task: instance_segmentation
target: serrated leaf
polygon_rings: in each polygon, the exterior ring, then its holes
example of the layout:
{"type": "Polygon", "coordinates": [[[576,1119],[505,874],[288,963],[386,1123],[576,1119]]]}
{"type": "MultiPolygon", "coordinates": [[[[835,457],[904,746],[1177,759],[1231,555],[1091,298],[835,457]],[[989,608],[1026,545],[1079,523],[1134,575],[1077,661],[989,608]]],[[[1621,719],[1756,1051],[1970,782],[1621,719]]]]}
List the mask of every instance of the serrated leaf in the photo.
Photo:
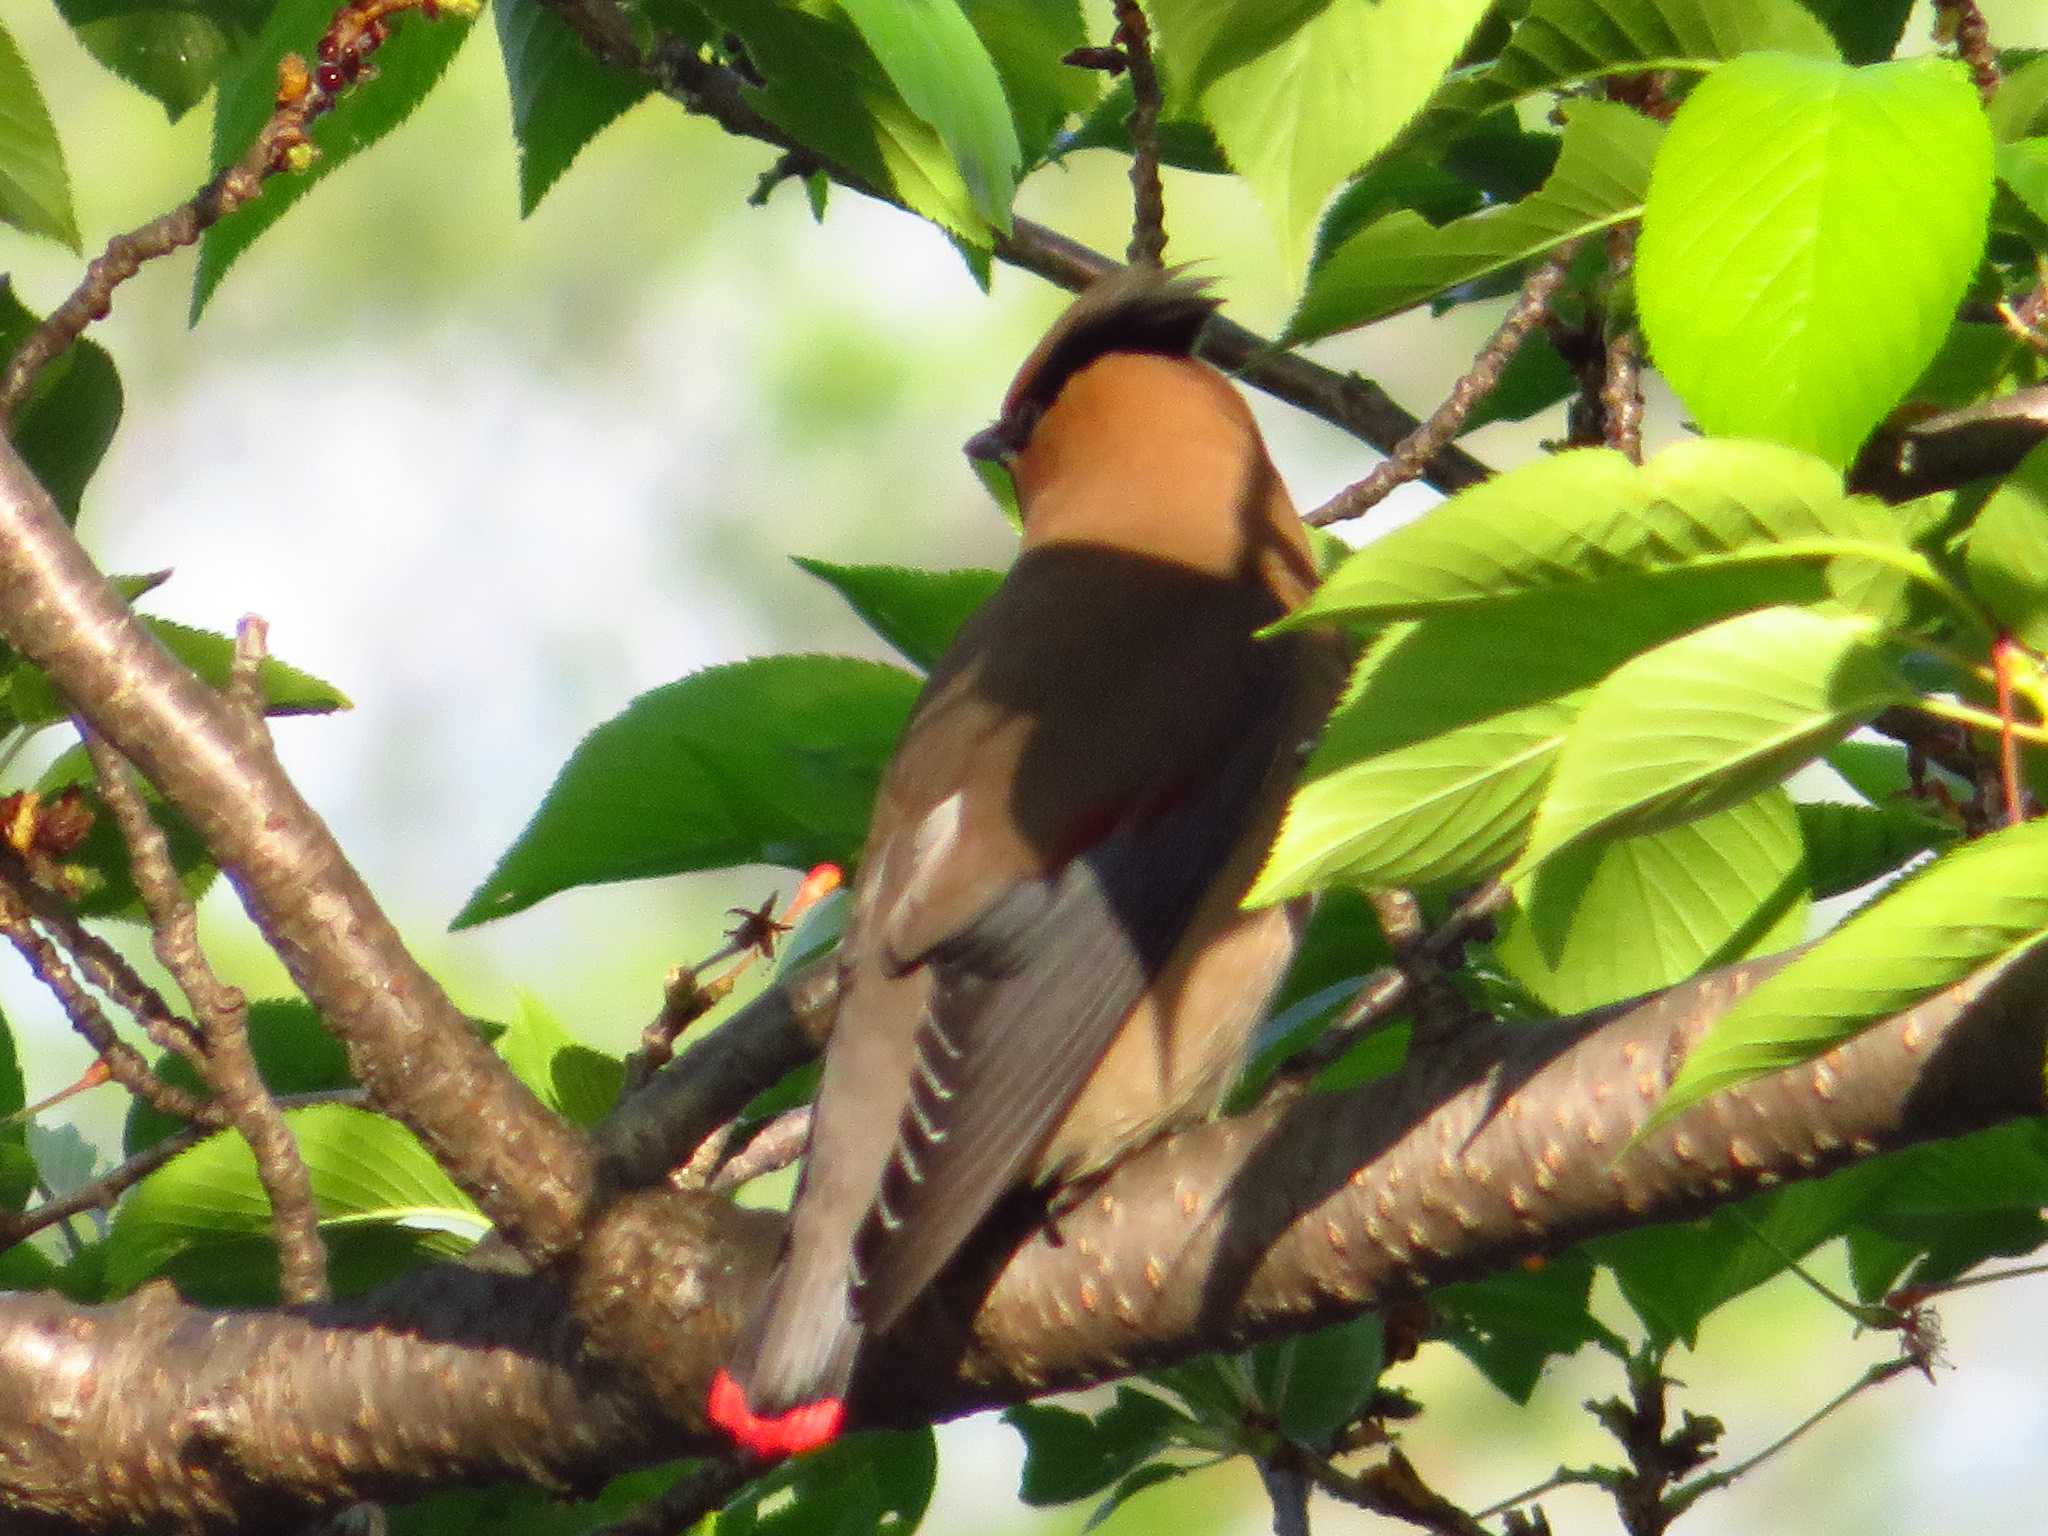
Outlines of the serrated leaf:
{"type": "Polygon", "coordinates": [[[1201,96],[1202,108],[1231,164],[1255,191],[1274,226],[1289,271],[1303,269],[1317,219],[1336,187],[1383,152],[1427,100],[1437,81],[1455,60],[1492,0],[1330,0],[1282,41],[1214,79],[1201,96]]]}
{"type": "Polygon", "coordinates": [[[24,55],[4,25],[0,25],[0,221],[32,235],[52,239],[78,253],[81,247],[61,145],[43,97],[24,55]]]}
{"type": "Polygon", "coordinates": [[[1368,650],[1312,757],[1248,904],[1279,900],[1339,879],[1365,884],[1449,886],[1487,877],[1507,866],[1526,838],[1558,750],[1573,727],[1583,692],[1635,653],[1734,612],[1821,595],[1820,573],[1797,565],[1625,575],[1590,586],[1540,589],[1485,606],[1456,609],[1389,630],[1368,650]]]}
{"type": "Polygon", "coordinates": [[[522,217],[529,215],[590,141],[654,88],[651,79],[600,61],[556,12],[537,0],[494,0],[495,23],[511,95],[514,135],[519,147],[520,208],[522,217]]]}
{"type": "MultiPolygon", "coordinates": [[[[458,1256],[488,1229],[485,1220],[407,1130],[382,1116],[344,1106],[325,1105],[285,1112],[310,1174],[323,1232],[363,1227],[398,1228],[421,1236],[430,1250],[458,1256]]],[[[223,1133],[200,1143],[143,1180],[121,1202],[107,1240],[107,1283],[118,1293],[129,1291],[184,1252],[224,1244],[268,1239],[272,1219],[247,1143],[223,1133]]]]}
{"type": "MultiPolygon", "coordinates": [[[[76,521],[84,489],[103,458],[122,414],[123,394],[112,358],[96,341],[81,337],[43,369],[9,426],[9,438],[69,522],[76,521]]],[[[21,304],[4,274],[0,274],[0,360],[10,356],[41,321],[21,304]]]]}
{"type": "Polygon", "coordinates": [[[746,89],[746,100],[794,138],[876,185],[893,189],[909,208],[976,247],[988,245],[988,221],[976,207],[960,169],[938,132],[906,104],[861,36],[843,14],[814,15],[765,0],[699,0],[703,10],[745,42],[749,59],[767,83],[746,89]]]}
{"type": "Polygon", "coordinates": [[[1771,561],[1827,561],[1845,556],[1888,557],[1918,571],[1925,562],[1907,546],[1897,516],[1872,499],[1845,497],[1838,473],[1813,457],[1778,445],[1726,440],[1686,440],[1639,466],[1611,449],[1579,449],[1540,459],[1476,485],[1353,554],[1286,622],[1291,628],[1335,618],[1355,623],[1414,617],[1546,588],[1595,583],[1622,575],[1771,561]]]}
{"type": "Polygon", "coordinates": [[[1636,289],[1641,322],[1657,364],[1706,431],[1762,437],[1808,449],[1842,466],[1936,355],[1983,250],[1992,188],[1992,135],[1966,70],[1949,60],[1918,59],[1859,68],[1780,54],[1756,54],[1733,61],[1707,78],[1679,109],[1653,171],[1637,256],[1636,289]],[[1897,234],[1911,229],[1910,260],[1897,234]]]}
{"type": "Polygon", "coordinates": [[[1240,0],[1153,0],[1148,7],[1155,33],[1155,44],[1169,87],[1169,100],[1176,106],[1191,105],[1217,77],[1279,46],[1326,7],[1331,0],[1269,0],[1257,5],[1242,4],[1240,0]]]}
{"type": "Polygon", "coordinates": [[[1589,695],[1561,752],[1527,849],[1508,878],[1516,878],[1585,837],[1675,826],[1746,798],[1824,751],[1887,706],[1916,696],[1899,674],[1897,649],[1868,617],[1780,605],[1740,615],[1664,644],[1620,666],[1589,695]]]}
{"type": "MultiPolygon", "coordinates": [[[[353,707],[347,696],[326,681],[278,659],[266,656],[257,673],[266,713],[279,716],[326,713],[353,707]]],[[[230,637],[145,614],[141,622],[170,652],[210,686],[221,689],[230,677],[235,641],[230,637]]],[[[69,710],[41,670],[27,661],[17,661],[8,676],[8,703],[20,724],[37,729],[68,718],[69,710]]]]}
{"type": "Polygon", "coordinates": [[[1964,561],[1973,590],[2010,633],[2035,650],[2048,649],[2048,445],[2036,447],[1998,487],[1970,526],[1964,561]]]}
{"type": "Polygon", "coordinates": [[[1088,71],[1064,64],[1064,56],[1088,41],[1079,0],[1038,0],[1023,6],[1011,0],[962,0],[962,7],[993,59],[1014,119],[1018,145],[1026,166],[1039,163],[1060,127],[1071,114],[1088,111],[1102,91],[1088,71]]]}
{"type": "Polygon", "coordinates": [[[564,766],[533,819],[454,920],[457,929],[510,914],[569,887],[753,863],[805,869],[824,861],[852,865],[862,844],[878,781],[919,689],[916,677],[895,667],[838,657],[791,654],[713,668],[644,694],[584,740],[564,766]]]}
{"type": "Polygon", "coordinates": [[[1566,103],[1563,145],[1555,168],[1539,190],[1517,203],[1489,208],[1439,227],[1413,211],[1399,211],[1379,220],[1342,242],[1313,270],[1299,309],[1286,327],[1289,344],[1313,340],[1384,318],[1441,292],[1547,254],[1568,241],[1634,218],[1643,206],[1663,126],[1617,103],[1582,100],[1566,103]]]}
{"type": "Polygon", "coordinates": [[[794,563],[836,590],[874,632],[916,666],[928,671],[948,647],[963,622],[992,594],[1003,578],[1000,571],[976,568],[940,571],[876,565],[843,565],[806,557],[793,557],[794,563]]]}
{"type": "Polygon", "coordinates": [[[2048,893],[2039,876],[2048,865],[2048,820],[2001,830],[1955,848],[1854,916],[1734,1005],[1690,1053],[1652,1123],[1668,1119],[1712,1093],[1819,1056],[1879,1020],[1894,1015],[1969,975],[2019,958],[2048,935],[2048,893]]]}
{"type": "Polygon", "coordinates": [[[1961,833],[1908,804],[1848,805],[1820,802],[1797,806],[1813,897],[1820,900],[1853,891],[1896,870],[1920,854],[1952,843],[1961,833]]]}
{"type": "Polygon", "coordinates": [[[1249,1363],[1258,1396],[1288,1440],[1319,1452],[1327,1451],[1337,1433],[1359,1417],[1373,1397],[1386,1362],[1383,1318],[1374,1313],[1307,1334],[1291,1336],[1260,1345],[1249,1352],[1249,1363]]]}
{"type": "Polygon", "coordinates": [[[1010,108],[992,57],[957,0],[839,0],[910,111],[936,131],[950,152],[978,213],[999,231],[1007,232],[1021,153],[1010,108]]]}
{"type": "Polygon", "coordinates": [[[1699,73],[1744,53],[1763,49],[1832,61],[1839,56],[1827,27],[1794,0],[1535,0],[1492,66],[1470,79],[1451,83],[1422,123],[1424,132],[1436,127],[1440,116],[1476,115],[1540,91],[1555,90],[1613,73],[1664,70],[1699,73]]]}
{"type": "Polygon", "coordinates": [[[1551,1257],[1538,1268],[1510,1268],[1475,1282],[1444,1286],[1431,1291],[1431,1305],[1443,1337],[1478,1368],[1497,1389],[1517,1403],[1526,1403],[1549,1360],[1572,1353],[1587,1344],[1599,1344],[1622,1356],[1627,1346],[1591,1313],[1589,1302],[1594,1266],[1579,1249],[1551,1257]]]}
{"type": "Polygon", "coordinates": [[[80,0],[57,0],[58,8],[83,45],[102,65],[157,100],[173,123],[202,99],[230,58],[259,32],[270,7],[266,0],[80,0]]]}
{"type": "Polygon", "coordinates": [[[1056,1407],[1023,1403],[1005,1411],[1002,1418],[1022,1435],[1026,1452],[1019,1495],[1027,1505],[1044,1506],[1070,1502],[1097,1493],[1151,1458],[1172,1439],[1176,1426],[1189,1422],[1177,1409],[1152,1393],[1121,1385],[1112,1404],[1095,1416],[1056,1407]]]}
{"type": "Polygon", "coordinates": [[[537,999],[523,993],[509,1026],[494,1044],[497,1052],[544,1104],[576,1125],[588,1128],[602,1119],[615,1106],[624,1081],[624,1062],[575,1039],[537,999]]]}
{"type": "Polygon", "coordinates": [[[1799,818],[1783,789],[1774,789],[1685,826],[1571,849],[1541,866],[1503,921],[1494,953],[1517,981],[1558,1014],[1575,1013],[1656,990],[1712,967],[1784,948],[1802,939],[1809,905],[1799,818]]]}
{"type": "MultiPolygon", "coordinates": [[[[404,122],[439,82],[468,32],[472,20],[448,9],[432,22],[413,11],[396,20],[389,38],[374,55],[375,75],[343,93],[334,109],[314,121],[309,137],[321,153],[307,172],[272,176],[261,194],[208,229],[202,237],[190,313],[195,324],[230,268],[244,251],[321,180],[404,122]]],[[[291,51],[308,58],[335,13],[332,0],[279,0],[258,37],[237,55],[220,79],[214,119],[212,163],[216,170],[237,160],[253,142],[274,108],[279,58],[291,51]]]]}

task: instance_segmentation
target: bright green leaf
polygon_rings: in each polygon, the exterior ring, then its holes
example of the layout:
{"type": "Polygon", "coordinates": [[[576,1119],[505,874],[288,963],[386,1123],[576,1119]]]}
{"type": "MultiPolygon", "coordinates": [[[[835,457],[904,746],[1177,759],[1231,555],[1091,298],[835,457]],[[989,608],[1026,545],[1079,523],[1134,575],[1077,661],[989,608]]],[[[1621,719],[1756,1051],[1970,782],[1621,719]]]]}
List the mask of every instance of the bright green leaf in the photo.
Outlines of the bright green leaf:
{"type": "Polygon", "coordinates": [[[1895,871],[1920,853],[1948,845],[1961,833],[1909,804],[1851,805],[1817,802],[1797,806],[1812,892],[1817,901],[1852,891],[1895,871]]]}
{"type": "MultiPolygon", "coordinates": [[[[8,429],[11,441],[69,522],[75,522],[84,490],[103,457],[121,417],[124,395],[112,359],[96,341],[83,336],[45,367],[8,429]]],[[[4,275],[0,275],[0,359],[10,356],[41,320],[21,304],[4,275]]]]}
{"type": "MultiPolygon", "coordinates": [[[[348,1087],[354,1083],[344,1046],[322,1023],[310,1005],[296,998],[253,1001],[248,1010],[248,1036],[263,1082],[274,1094],[296,1094],[348,1087]]],[[[184,1122],[138,1100],[130,1104],[123,1134],[123,1155],[132,1156],[184,1127],[184,1122]]],[[[175,1054],[163,1054],[154,1063],[154,1072],[166,1082],[196,1094],[205,1089],[192,1063],[175,1054]]]]}
{"type": "Polygon", "coordinates": [[[1566,742],[1525,852],[1511,878],[1588,836],[1671,827],[1743,799],[1790,773],[1889,705],[1915,697],[1899,675],[1897,650],[1867,617],[1783,606],[1742,614],[1673,640],[1623,664],[1591,692],[1566,742]]]}
{"type": "Polygon", "coordinates": [[[589,1128],[603,1118],[616,1103],[624,1080],[624,1063],[575,1039],[537,999],[523,993],[511,1022],[495,1044],[498,1053],[543,1103],[577,1125],[589,1128]]]}
{"type": "Polygon", "coordinates": [[[1494,952],[1515,978],[1557,1013],[1566,1015],[1654,991],[1706,969],[1786,947],[1803,939],[1808,906],[1800,822],[1785,791],[1776,788],[1693,823],[1620,840],[1580,845],[1545,863],[1522,890],[1502,926],[1494,952]]]}
{"type": "Polygon", "coordinates": [[[1995,491],[1971,525],[1966,548],[1966,567],[1974,592],[2012,634],[2034,650],[2048,649],[2048,445],[2035,448],[1995,491]]]}
{"type": "MultiPolygon", "coordinates": [[[[257,673],[267,715],[323,714],[352,707],[348,698],[329,683],[285,662],[266,656],[257,673]]],[[[141,622],[176,657],[213,688],[225,687],[231,672],[235,641],[230,637],[145,614],[141,622]]],[[[18,722],[34,729],[66,719],[70,712],[40,669],[25,661],[16,661],[8,682],[8,703],[18,722]]]]}
{"type": "Polygon", "coordinates": [[[1152,0],[1147,9],[1154,27],[1156,48],[1174,106],[1191,105],[1216,78],[1280,46],[1331,2],[1327,0],[1266,0],[1250,6],[1239,0],[1152,0]]]}
{"type": "Polygon", "coordinates": [[[1021,154],[1010,109],[993,58],[956,0],[839,0],[910,110],[937,131],[952,155],[979,214],[998,229],[1007,232],[1021,154]]]}
{"type": "MultiPolygon", "coordinates": [[[[315,120],[309,135],[321,153],[308,172],[270,177],[263,193],[207,230],[201,241],[190,314],[195,324],[229,269],[243,252],[321,180],[404,122],[440,80],[469,30],[470,20],[450,9],[431,22],[415,11],[396,18],[390,37],[374,56],[375,77],[345,91],[334,109],[315,120]]],[[[279,0],[258,37],[237,55],[220,80],[214,120],[213,165],[218,170],[246,153],[273,110],[279,59],[289,51],[308,58],[333,17],[333,0],[279,0]]]]}
{"type": "Polygon", "coordinates": [[[1997,176],[2035,218],[2048,221],[2048,137],[2037,136],[1999,146],[1996,153],[1997,176]]]}
{"type": "Polygon", "coordinates": [[[1656,1115],[1660,1121],[1722,1089],[1810,1060],[1848,1039],[1873,1022],[1894,1015],[1974,973],[2015,960],[2048,936],[2048,892],[2039,875],[2048,865],[2048,821],[2034,821],[1960,845],[1858,913],[1734,1005],[1689,1055],[1656,1115]]]}
{"type": "Polygon", "coordinates": [[[962,0],[962,7],[993,60],[1014,118],[1018,143],[1025,165],[1038,163],[1067,117],[1090,110],[1101,93],[1101,83],[1087,71],[1063,63],[1064,56],[1087,42],[1087,29],[1078,0],[1037,0],[1020,5],[1013,0],[962,0]]]}
{"type": "Polygon", "coordinates": [[[1757,54],[1733,61],[1706,79],[1682,106],[1656,159],[1638,252],[1636,288],[1641,319],[1656,362],[1703,427],[1712,433],[1766,437],[1808,449],[1843,465],[1936,355],[1983,250],[1992,186],[1991,132],[1966,70],[1949,60],[1919,59],[1859,68],[1780,54],[1757,54]]]}
{"type": "Polygon", "coordinates": [[[29,234],[50,238],[77,252],[82,249],[61,148],[52,119],[24,55],[5,26],[0,26],[0,220],[29,234]]]}
{"type": "Polygon", "coordinates": [[[1520,202],[1487,209],[1439,227],[1413,211],[1391,213],[1341,243],[1314,269],[1300,307],[1285,332],[1289,343],[1312,340],[1381,319],[1448,289],[1549,253],[1565,242],[1633,218],[1642,207],[1663,126],[1617,103],[1583,100],[1566,104],[1563,146],[1556,167],[1539,191],[1520,202]]]}
{"type": "Polygon", "coordinates": [[[459,928],[510,914],[568,887],[754,863],[806,869],[820,862],[852,863],[861,845],[880,776],[919,689],[915,677],[895,667],[838,657],[789,655],[715,667],[643,695],[584,739],[560,773],[536,815],[453,922],[459,928]]]}
{"type": "MultiPolygon", "coordinates": [[[[285,1112],[311,1177],[323,1232],[382,1226],[424,1234],[429,1247],[451,1257],[462,1253],[488,1229],[485,1220],[407,1130],[382,1116],[344,1106],[326,1105],[285,1112]]],[[[116,1293],[126,1293],[187,1250],[253,1239],[268,1241],[272,1218],[247,1144],[235,1135],[219,1135],[200,1143],[143,1180],[121,1202],[107,1240],[107,1280],[116,1293]]]]}
{"type": "Polygon", "coordinates": [[[978,568],[937,571],[892,566],[844,565],[803,557],[793,557],[795,565],[830,585],[878,635],[912,663],[927,671],[946,650],[960,626],[1002,582],[1002,572],[978,568]]]}
{"type": "Polygon", "coordinates": [[[493,11],[512,102],[513,129],[520,151],[520,203],[522,216],[529,215],[590,140],[653,89],[650,79],[598,60],[556,11],[535,0],[496,0],[493,11]]]}
{"type": "Polygon", "coordinates": [[[1558,89],[1613,73],[1658,70],[1701,72],[1746,52],[1770,50],[1831,61],[1839,56],[1827,28],[1795,0],[1535,0],[1493,66],[1474,77],[1447,86],[1425,120],[1424,129],[1435,128],[1439,114],[1475,115],[1538,92],[1558,89]]]}
{"type": "Polygon", "coordinates": [[[2048,56],[2033,58],[2007,74],[1986,110],[1996,136],[2002,144],[2048,132],[2048,56]]]}
{"type": "Polygon", "coordinates": [[[1729,440],[1685,440],[1638,467],[1612,449],[1580,449],[1539,459],[1461,492],[1430,513],[1363,547],[1326,580],[1289,621],[1290,627],[1334,618],[1356,623],[1410,617],[1546,588],[1592,583],[1622,575],[1768,561],[1825,561],[1848,555],[1889,557],[1918,571],[1925,562],[1906,546],[1896,515],[1872,499],[1845,497],[1837,472],[1810,456],[1777,445],[1729,440]]]}
{"type": "Polygon", "coordinates": [[[1273,224],[1289,271],[1302,270],[1318,217],[1336,187],[1382,152],[1427,100],[1438,79],[1456,58],[1491,0],[1329,0],[1318,13],[1279,44],[1215,79],[1201,97],[1202,107],[1232,165],[1254,189],[1273,224]]]}

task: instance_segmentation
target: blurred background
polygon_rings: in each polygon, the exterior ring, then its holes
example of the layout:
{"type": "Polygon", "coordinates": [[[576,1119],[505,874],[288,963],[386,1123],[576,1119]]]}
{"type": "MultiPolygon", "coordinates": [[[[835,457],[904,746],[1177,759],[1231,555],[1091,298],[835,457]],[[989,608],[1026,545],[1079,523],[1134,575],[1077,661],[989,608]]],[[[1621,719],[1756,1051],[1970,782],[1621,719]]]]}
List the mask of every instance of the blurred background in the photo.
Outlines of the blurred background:
{"type": "MultiPolygon", "coordinates": [[[[337,683],[357,706],[339,717],[278,723],[285,760],[428,963],[472,1014],[504,1019],[530,994],[589,1042],[622,1051],[658,1006],[664,972],[716,948],[724,908],[789,888],[781,872],[747,871],[570,892],[517,916],[451,937],[446,923],[516,834],[581,736],[641,692],[711,663],[783,649],[881,654],[861,624],[788,556],[940,566],[1006,561],[1011,536],[959,453],[1063,297],[1029,275],[999,270],[987,297],[934,229],[850,195],[835,194],[820,228],[794,182],[746,206],[770,153],[651,99],[613,126],[523,222],[502,72],[488,19],[416,118],[338,173],[249,252],[189,331],[190,252],[156,264],[124,288],[97,335],[121,368],[127,411],[81,524],[107,570],[177,569],[152,611],[222,631],[250,611],[270,620],[273,653],[337,683]]],[[[1940,1303],[1953,1370],[1901,1379],[1831,1417],[1788,1454],[1696,1508],[1686,1532],[2012,1531],[2048,1489],[2039,1283],[1980,1288],[1940,1303]]],[[[7,21],[45,90],[62,136],[89,250],[188,196],[207,170],[207,112],[168,126],[158,106],[97,67],[44,0],[9,0],[7,21]]],[[[1590,1353],[1552,1372],[1528,1412],[1506,1403],[1448,1348],[1433,1347],[1391,1375],[1430,1406],[1402,1443],[1429,1479],[1473,1508],[1610,1453],[1580,1402],[1624,1390],[1617,1367],[1590,1353]]],[[[1759,1450],[1893,1350],[1790,1279],[1721,1311],[1671,1369],[1688,1384],[1675,1401],[1726,1420],[1725,1461],[1759,1450]]],[[[1170,259],[1200,259],[1239,320],[1270,333],[1291,300],[1265,221],[1235,182],[1168,173],[1170,259]]],[[[1019,1440],[985,1417],[946,1429],[940,1491],[927,1531],[1079,1531],[1089,1511],[1014,1507],[1019,1440]]],[[[1493,325],[1498,305],[1442,323],[1412,315],[1318,350],[1426,413],[1493,325]]],[[[1090,150],[1026,183],[1020,209],[1107,250],[1122,249],[1128,205],[1123,161],[1090,150]]],[[[1271,1515],[1242,1462],[1144,1494],[1111,1521],[1111,1531],[1266,1529],[1271,1515]]],[[[1304,507],[1364,473],[1373,455],[1333,430],[1255,398],[1278,461],[1304,507]]],[[[31,1100],[76,1078],[90,1055],[12,958],[0,963],[0,1000],[24,1040],[31,1100]]],[[[287,984],[224,890],[203,911],[214,953],[252,996],[281,995],[287,984]]],[[[31,309],[48,310],[77,281],[78,263],[61,251],[0,230],[0,262],[31,309]]],[[[1984,3],[2000,43],[2048,45],[2048,5],[1984,3]]],[[[1556,422],[1487,428],[1467,442],[1500,466],[1529,457],[1556,422]]],[[[1606,1500],[1568,1492],[1544,1500],[1558,1531],[1615,1530],[1606,1500]]],[[[78,1114],[87,1136],[112,1146],[126,1105],[105,1087],[78,1114]]],[[[1318,1531],[1378,1529],[1376,1521],[1318,1500],[1318,1531]]]]}

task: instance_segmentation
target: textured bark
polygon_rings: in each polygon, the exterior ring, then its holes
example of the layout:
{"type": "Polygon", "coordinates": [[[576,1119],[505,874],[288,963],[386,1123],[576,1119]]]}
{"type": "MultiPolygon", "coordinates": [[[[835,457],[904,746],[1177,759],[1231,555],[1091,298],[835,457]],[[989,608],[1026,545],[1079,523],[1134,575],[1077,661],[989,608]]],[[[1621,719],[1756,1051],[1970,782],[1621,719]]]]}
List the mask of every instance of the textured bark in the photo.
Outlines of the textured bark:
{"type": "MultiPolygon", "coordinates": [[[[1882,1150],[2042,1112],[2048,951],[1955,988],[1817,1061],[1704,1103],[1618,1157],[1692,1042],[1769,964],[1722,972],[1639,1004],[1545,1026],[1488,1031],[1351,1092],[1307,1097],[1185,1133],[1132,1158],[1059,1218],[990,1236],[881,1348],[858,1386],[860,1422],[914,1423],[1338,1319],[1446,1279],[1477,1275],[1600,1232],[1672,1219],[1882,1150]]],[[[698,1413],[705,1384],[771,1265],[782,1219],[666,1188],[626,1197],[597,1221],[573,1271],[557,1279],[435,1268],[357,1302],[288,1311],[211,1313],[176,1302],[160,1285],[110,1307],[77,1307],[46,1295],[0,1299],[0,1499],[68,1531],[123,1529],[141,1519],[189,1529],[272,1529],[284,1512],[507,1477],[575,1489],[636,1464],[709,1448],[698,1413]],[[575,1318],[601,1329],[622,1369],[597,1360],[575,1318]]]]}

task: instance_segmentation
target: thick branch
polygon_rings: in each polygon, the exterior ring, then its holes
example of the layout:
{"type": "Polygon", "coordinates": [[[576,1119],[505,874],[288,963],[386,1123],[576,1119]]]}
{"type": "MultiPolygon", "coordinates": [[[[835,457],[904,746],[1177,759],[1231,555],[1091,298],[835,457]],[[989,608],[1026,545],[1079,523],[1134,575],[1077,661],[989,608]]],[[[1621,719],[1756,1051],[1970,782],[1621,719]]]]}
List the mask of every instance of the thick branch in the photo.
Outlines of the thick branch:
{"type": "Polygon", "coordinates": [[[410,954],[327,828],[283,773],[262,726],[242,716],[161,647],[92,564],[13,448],[0,442],[0,636],[40,666],[99,732],[133,762],[196,827],[299,987],[349,1049],[353,1069],[380,1107],[410,1126],[491,1218],[530,1258],[543,1261],[571,1244],[584,1214],[594,1166],[586,1140],[541,1105],[510,1072],[410,954]]]}
{"type": "MultiPolygon", "coordinates": [[[[908,1422],[962,1411],[1331,1320],[1448,1279],[1482,1273],[1600,1232],[1676,1218],[1891,1147],[2042,1112],[2048,952],[2038,952],[1996,977],[1959,986],[1814,1063],[1707,1102],[1618,1157],[1693,1041],[1768,965],[1734,968],[1644,1003],[1554,1025],[1501,1030],[1421,1059],[1393,1078],[1196,1129],[1138,1155],[1050,1228],[1020,1215],[1021,1234],[991,1235],[881,1349],[858,1385],[857,1411],[869,1422],[908,1422]]],[[[226,1505],[246,1519],[314,1498],[395,1497],[456,1481],[516,1476],[559,1487],[695,1448],[697,1397],[772,1263],[780,1217],[662,1189],[624,1199],[601,1220],[566,1309],[554,1284],[530,1277],[425,1271],[364,1302],[285,1313],[205,1314],[152,1291],[110,1308],[76,1309],[42,1296],[0,1302],[0,1442],[19,1449],[0,1463],[0,1502],[65,1515],[67,1530],[120,1524],[88,1490],[120,1484],[120,1518],[188,1511],[227,1529],[226,1505]],[[656,1407],[630,1378],[592,1365],[568,1317],[596,1318],[668,1380],[656,1407]]]]}

